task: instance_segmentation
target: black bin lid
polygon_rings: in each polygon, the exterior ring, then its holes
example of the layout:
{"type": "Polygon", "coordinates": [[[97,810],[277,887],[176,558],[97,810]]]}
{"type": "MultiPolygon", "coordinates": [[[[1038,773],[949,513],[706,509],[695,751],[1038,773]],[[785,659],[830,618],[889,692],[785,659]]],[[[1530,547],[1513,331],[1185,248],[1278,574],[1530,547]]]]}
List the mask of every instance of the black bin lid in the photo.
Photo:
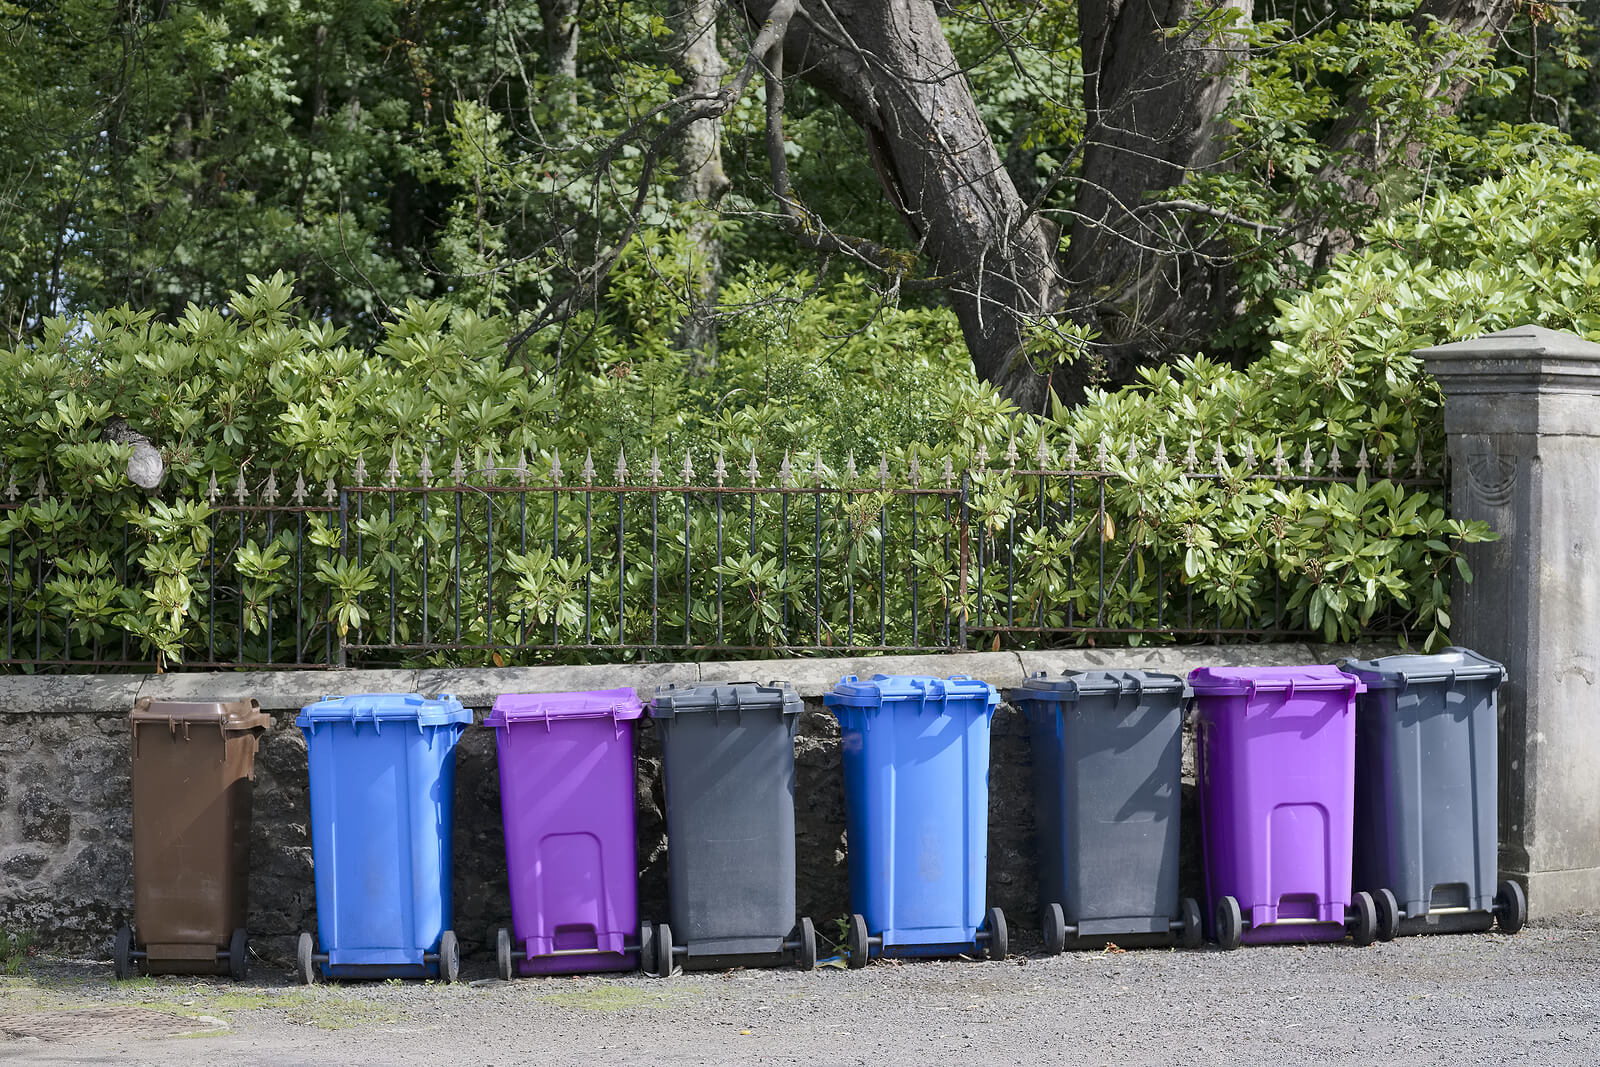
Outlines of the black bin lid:
{"type": "Polygon", "coordinates": [[[787,682],[777,681],[764,685],[751,681],[705,684],[681,688],[675,685],[657,687],[648,709],[651,718],[670,718],[680,714],[707,712],[777,711],[785,715],[798,715],[804,705],[797,691],[787,682]]]}
{"type": "Polygon", "coordinates": [[[1035,673],[1021,686],[1006,690],[1006,700],[1010,703],[1029,702],[1076,703],[1080,698],[1106,695],[1139,697],[1145,695],[1176,695],[1182,698],[1190,693],[1185,681],[1177,675],[1162,672],[1118,670],[1065,671],[1061,676],[1052,678],[1044,672],[1035,673]]]}
{"type": "Polygon", "coordinates": [[[1446,683],[1489,680],[1496,686],[1505,680],[1506,674],[1504,666],[1467,648],[1451,646],[1436,654],[1401,654],[1369,660],[1347,660],[1340,664],[1341,669],[1360,677],[1370,689],[1396,688],[1402,690],[1413,684],[1446,683]]]}

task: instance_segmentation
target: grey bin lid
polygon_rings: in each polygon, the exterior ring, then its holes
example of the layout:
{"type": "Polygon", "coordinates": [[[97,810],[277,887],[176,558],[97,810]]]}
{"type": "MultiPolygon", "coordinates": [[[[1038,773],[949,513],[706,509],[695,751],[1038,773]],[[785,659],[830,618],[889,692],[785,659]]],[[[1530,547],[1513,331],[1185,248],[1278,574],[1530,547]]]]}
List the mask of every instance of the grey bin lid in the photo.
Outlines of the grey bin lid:
{"type": "Polygon", "coordinates": [[[1440,653],[1431,655],[1405,654],[1383,657],[1372,660],[1348,660],[1340,663],[1342,669],[1361,678],[1370,689],[1389,688],[1403,689],[1413,684],[1491,680],[1496,686],[1505,679],[1505,668],[1499,663],[1488,659],[1467,648],[1449,647],[1440,653]]]}
{"type": "Polygon", "coordinates": [[[1024,685],[1006,690],[1005,696],[1008,703],[1035,702],[1073,703],[1081,698],[1105,695],[1126,696],[1157,695],[1175,695],[1182,697],[1189,695],[1189,688],[1182,678],[1168,673],[1140,671],[1097,671],[1069,671],[1053,678],[1042,672],[1032,675],[1024,685]]]}
{"type": "Polygon", "coordinates": [[[658,687],[648,708],[649,717],[656,719],[670,718],[680,714],[707,712],[777,711],[785,715],[798,715],[803,708],[803,703],[797,691],[787,681],[761,685],[752,681],[701,685],[682,688],[672,685],[658,687]]]}

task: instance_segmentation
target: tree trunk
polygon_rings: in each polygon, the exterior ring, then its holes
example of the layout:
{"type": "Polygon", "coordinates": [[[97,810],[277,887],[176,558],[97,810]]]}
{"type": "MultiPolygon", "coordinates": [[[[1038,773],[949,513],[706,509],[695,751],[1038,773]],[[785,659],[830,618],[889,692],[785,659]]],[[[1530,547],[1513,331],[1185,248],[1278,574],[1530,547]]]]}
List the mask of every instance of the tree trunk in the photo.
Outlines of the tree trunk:
{"type": "Polygon", "coordinates": [[[544,45],[545,70],[552,83],[552,91],[557,103],[554,125],[559,129],[564,129],[568,118],[577,110],[576,89],[579,30],[578,13],[581,0],[538,0],[544,45]]]}
{"type": "MultiPolygon", "coordinates": [[[[721,117],[705,117],[689,123],[673,146],[678,178],[674,195],[689,208],[690,220],[688,232],[691,255],[687,291],[688,309],[677,331],[676,348],[692,355],[691,368],[702,371],[715,364],[717,336],[715,310],[721,267],[721,248],[715,232],[717,206],[731,185],[723,169],[720,143],[721,117]]],[[[674,61],[685,91],[709,100],[717,93],[726,70],[717,38],[718,0],[675,0],[670,19],[681,41],[674,61]]]]}
{"type": "MultiPolygon", "coordinates": [[[[839,0],[807,9],[816,26],[796,17],[784,39],[785,64],[838,103],[861,125],[892,201],[897,204],[936,276],[960,276],[947,291],[978,374],[1030,412],[1046,409],[1048,381],[1030,362],[1025,343],[1026,325],[1060,307],[1064,295],[1056,270],[1054,228],[1028,209],[1006,172],[946,40],[932,0],[839,0]]],[[[772,5],[763,0],[742,0],[749,21],[760,26],[772,5]]]]}

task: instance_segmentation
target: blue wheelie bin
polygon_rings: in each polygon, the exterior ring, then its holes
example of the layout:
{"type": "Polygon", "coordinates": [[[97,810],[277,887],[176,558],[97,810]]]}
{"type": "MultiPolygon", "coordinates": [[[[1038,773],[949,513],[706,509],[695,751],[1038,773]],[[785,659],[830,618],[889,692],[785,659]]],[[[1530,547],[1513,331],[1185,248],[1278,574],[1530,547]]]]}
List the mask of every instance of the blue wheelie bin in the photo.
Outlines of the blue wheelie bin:
{"type": "Polygon", "coordinates": [[[326,699],[304,709],[296,721],[306,736],[310,782],[311,829],[318,926],[316,943],[307,931],[299,936],[296,976],[307,985],[319,974],[335,978],[437,978],[455,982],[459,971],[459,946],[451,928],[452,840],[455,748],[473,714],[448,694],[429,700],[417,694],[368,694],[326,699]]]}
{"type": "Polygon", "coordinates": [[[1003,960],[1009,947],[1004,915],[998,907],[985,910],[986,896],[990,726],[999,695],[991,685],[965,676],[947,678],[878,675],[867,681],[845,676],[823,701],[841,723],[852,914],[847,932],[850,967],[864,967],[870,956],[947,956],[979,952],[1003,960]]]}

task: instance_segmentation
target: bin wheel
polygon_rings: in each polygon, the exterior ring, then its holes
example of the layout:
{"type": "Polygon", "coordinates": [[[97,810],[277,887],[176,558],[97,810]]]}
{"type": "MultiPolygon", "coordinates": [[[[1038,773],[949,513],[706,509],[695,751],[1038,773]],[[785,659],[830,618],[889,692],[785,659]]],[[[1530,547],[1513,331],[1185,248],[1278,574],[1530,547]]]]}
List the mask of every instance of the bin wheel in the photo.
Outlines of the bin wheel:
{"type": "Polygon", "coordinates": [[[1401,917],[1399,905],[1395,894],[1387,888],[1381,888],[1373,894],[1376,911],[1376,936],[1379,941],[1387,942],[1392,940],[1397,936],[1401,917]]]}
{"type": "Polygon", "coordinates": [[[656,969],[655,936],[655,929],[653,924],[647,920],[640,925],[638,951],[640,968],[644,973],[653,975],[656,969]]]}
{"type": "Polygon", "coordinates": [[[229,943],[228,973],[233,980],[242,981],[247,977],[248,961],[248,941],[247,932],[242,928],[234,930],[229,943]]]}
{"type": "Polygon", "coordinates": [[[1216,940],[1220,948],[1227,951],[1237,950],[1242,943],[1243,923],[1242,911],[1236,897],[1224,896],[1217,904],[1215,916],[1215,928],[1216,940]]]}
{"type": "Polygon", "coordinates": [[[301,931],[298,940],[296,958],[296,976],[300,984],[309,986],[315,984],[316,978],[316,966],[313,958],[314,946],[312,935],[308,932],[301,931]]]}
{"type": "Polygon", "coordinates": [[[1198,949],[1203,942],[1202,913],[1198,901],[1193,898],[1186,898],[1181,901],[1181,916],[1182,920],[1181,941],[1182,946],[1187,949],[1198,949]]]}
{"type": "Polygon", "coordinates": [[[1377,929],[1377,908],[1372,895],[1365,891],[1355,893],[1350,909],[1353,914],[1348,921],[1352,942],[1359,947],[1366,947],[1372,945],[1376,937],[1377,929]]]}
{"type": "Polygon", "coordinates": [[[113,947],[113,957],[114,975],[117,980],[126,980],[134,977],[134,961],[132,955],[134,947],[134,936],[131,927],[123,925],[116,931],[113,947]]]}
{"type": "Polygon", "coordinates": [[[1064,952],[1066,937],[1066,926],[1063,909],[1059,903],[1050,903],[1041,910],[1041,925],[1045,952],[1051,956],[1064,952]]]}
{"type": "Polygon", "coordinates": [[[860,969],[865,967],[869,961],[870,952],[868,928],[864,916],[858,913],[854,913],[849,917],[847,930],[848,968],[853,969],[860,969]]]}
{"type": "Polygon", "coordinates": [[[503,927],[497,930],[496,949],[497,972],[500,979],[504,981],[511,981],[513,977],[512,944],[509,933],[503,927]]]}
{"type": "Polygon", "coordinates": [[[803,971],[812,971],[816,969],[817,961],[817,945],[815,929],[811,919],[807,917],[801,917],[797,929],[797,938],[800,943],[797,955],[797,967],[803,971]]]}
{"type": "Polygon", "coordinates": [[[1002,909],[995,907],[988,910],[986,925],[988,934],[987,943],[987,957],[993,961],[1004,961],[1009,953],[1009,941],[1006,921],[1002,909]]]}
{"type": "Polygon", "coordinates": [[[1520,884],[1510,879],[1500,883],[1495,899],[1495,914],[1496,924],[1501,933],[1515,934],[1521,930],[1526,923],[1528,912],[1526,895],[1520,884]]]}
{"type": "Polygon", "coordinates": [[[659,978],[670,978],[674,969],[673,937],[670,925],[665,922],[657,924],[655,930],[655,968],[653,973],[659,978]]]}
{"type": "Polygon", "coordinates": [[[439,975],[443,982],[450,984],[459,981],[460,952],[458,939],[452,930],[444,930],[441,936],[439,948],[439,975]]]}

